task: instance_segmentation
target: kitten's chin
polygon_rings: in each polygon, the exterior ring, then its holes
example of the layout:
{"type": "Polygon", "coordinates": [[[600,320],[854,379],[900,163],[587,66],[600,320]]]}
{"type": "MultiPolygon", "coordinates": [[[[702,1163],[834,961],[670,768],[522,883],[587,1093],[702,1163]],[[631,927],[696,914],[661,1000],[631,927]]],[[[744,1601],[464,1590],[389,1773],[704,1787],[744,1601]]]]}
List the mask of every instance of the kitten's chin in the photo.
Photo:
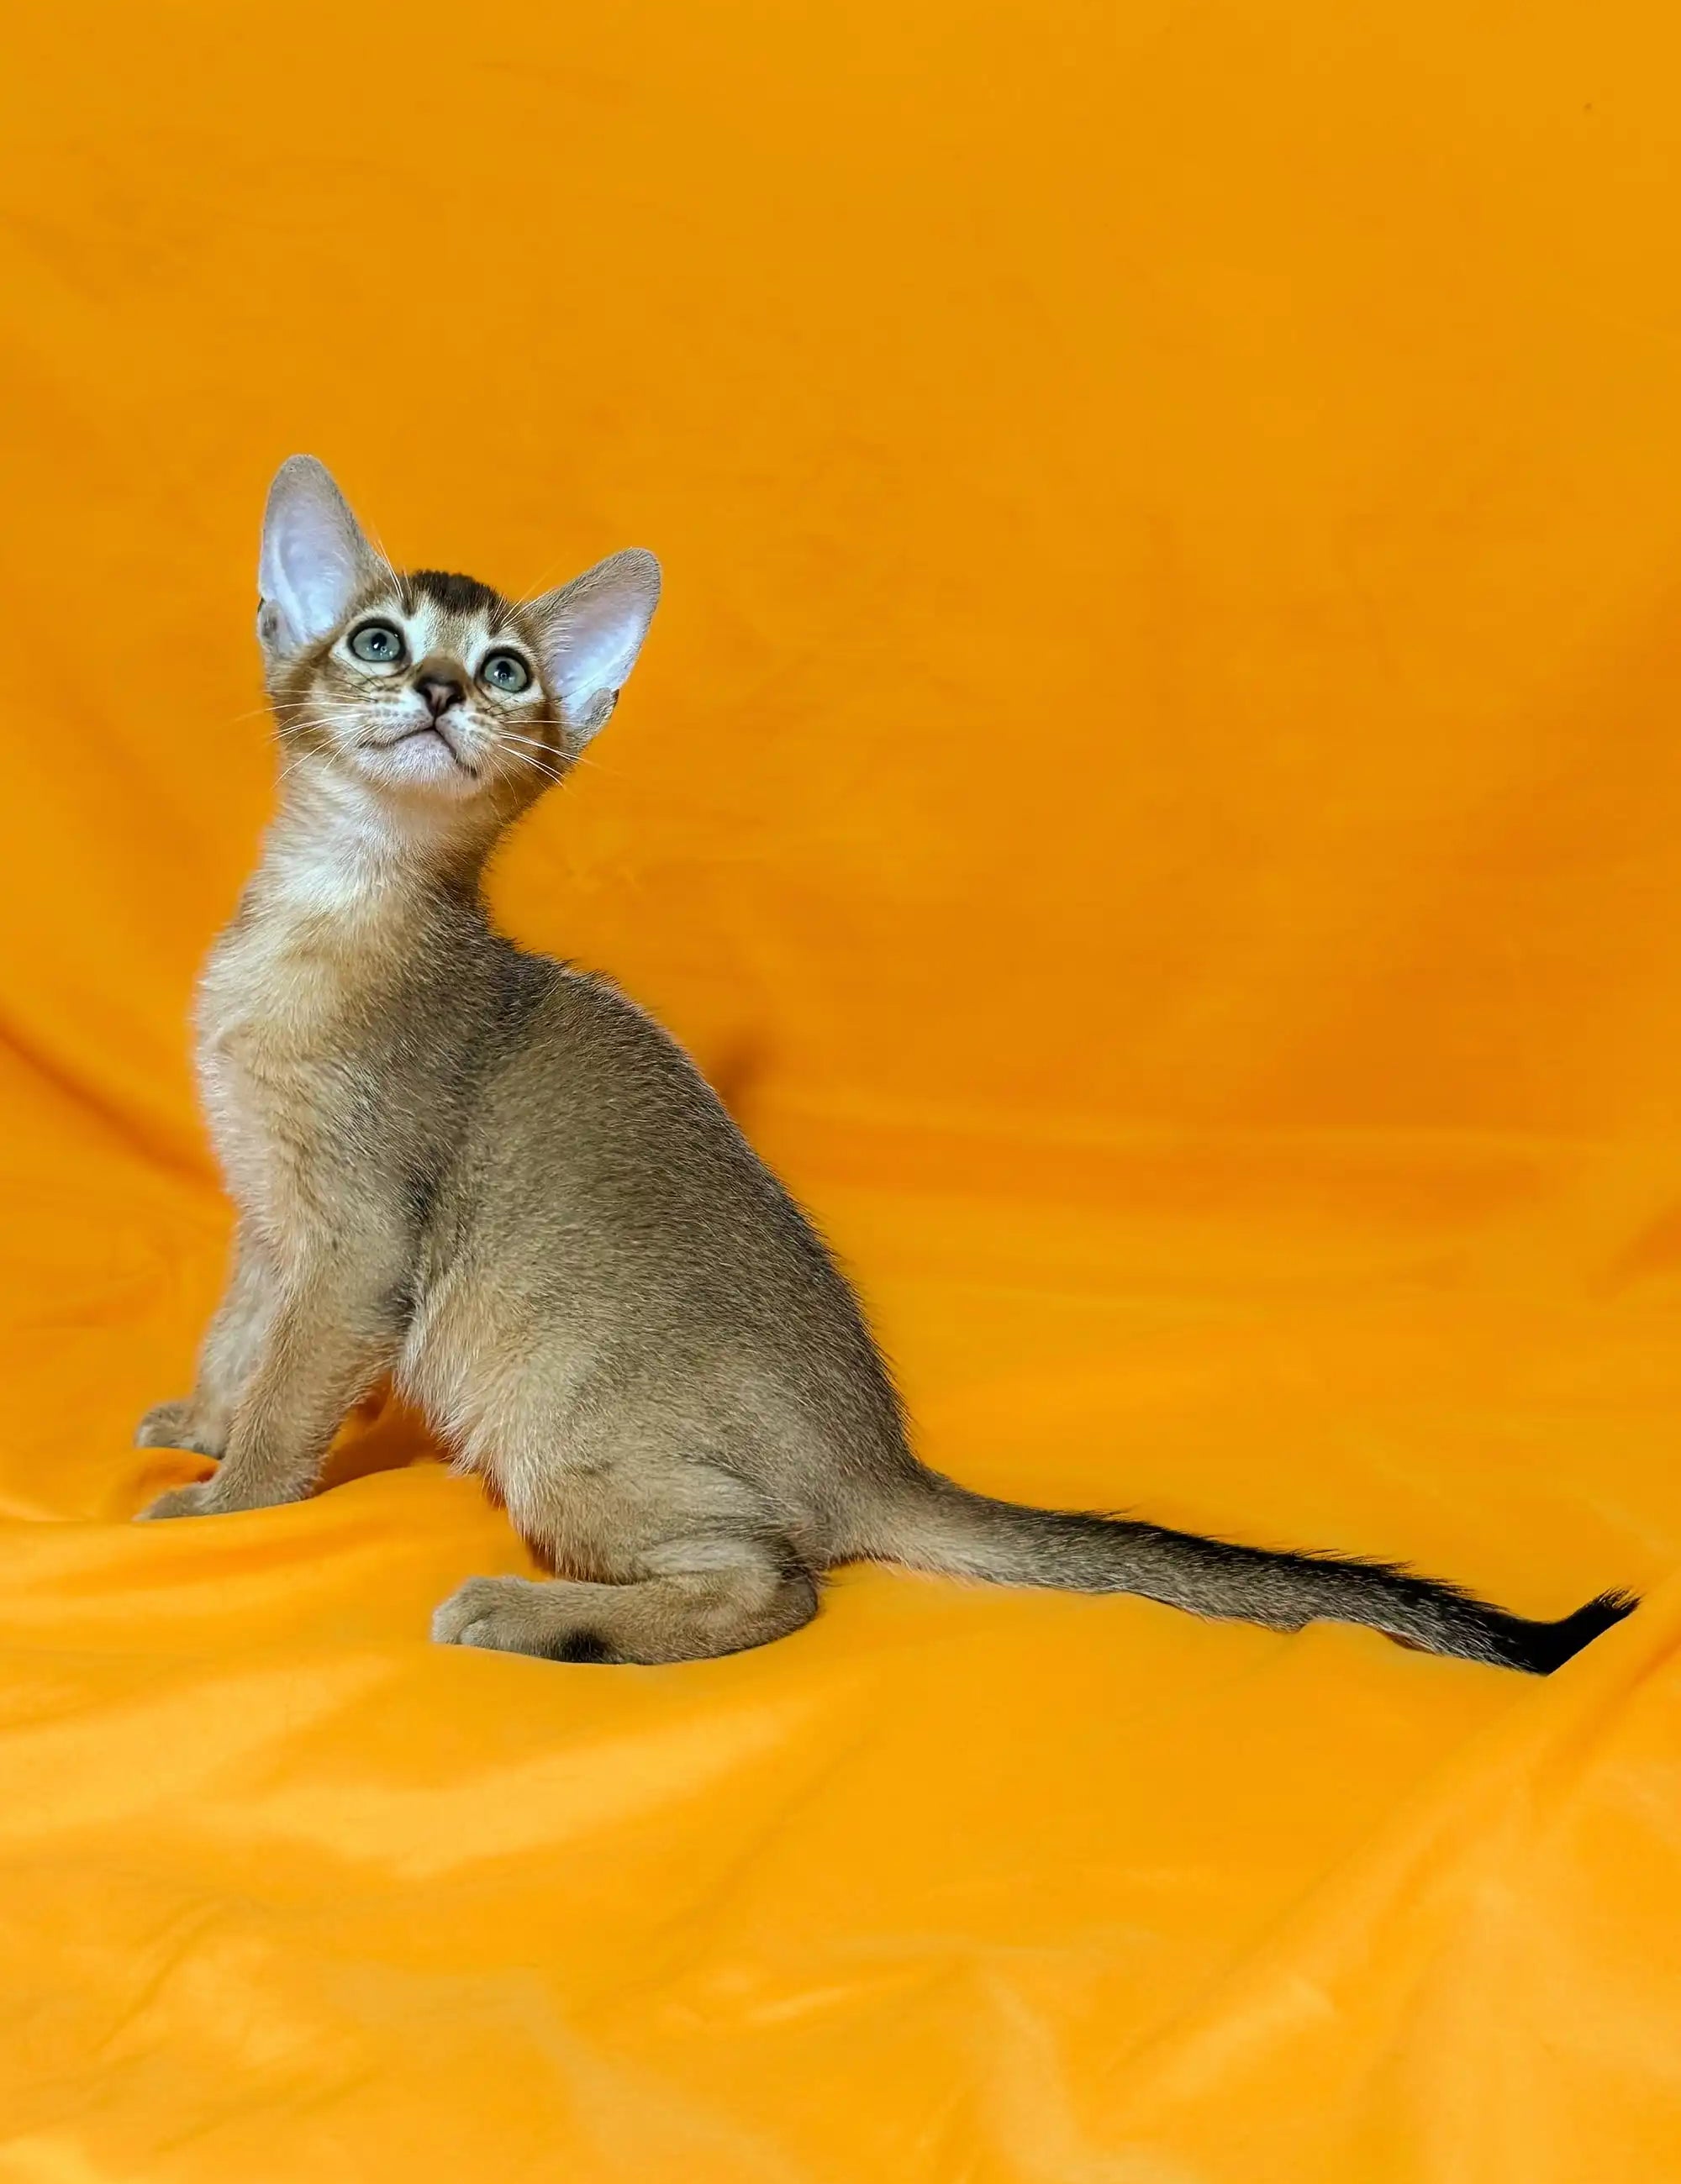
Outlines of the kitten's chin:
{"type": "Polygon", "coordinates": [[[453,802],[466,800],[477,794],[483,784],[477,771],[468,764],[445,735],[436,729],[420,729],[387,743],[358,744],[354,754],[357,771],[367,780],[381,788],[402,793],[422,794],[453,802]]]}

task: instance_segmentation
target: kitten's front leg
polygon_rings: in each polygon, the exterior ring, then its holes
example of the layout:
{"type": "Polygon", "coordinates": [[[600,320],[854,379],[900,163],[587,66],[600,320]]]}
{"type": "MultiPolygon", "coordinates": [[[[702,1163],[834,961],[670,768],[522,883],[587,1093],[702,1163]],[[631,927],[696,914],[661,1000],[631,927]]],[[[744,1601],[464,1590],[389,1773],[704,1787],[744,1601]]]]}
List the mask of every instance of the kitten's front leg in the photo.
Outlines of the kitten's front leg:
{"type": "Polygon", "coordinates": [[[235,1409],[255,1366],[276,1295],[274,1273],[256,1239],[243,1222],[235,1238],[233,1261],[225,1293],[203,1341],[193,1396],[157,1404],[144,1415],[136,1430],[136,1445],[187,1450],[220,1458],[226,1451],[235,1409]]]}
{"type": "Polygon", "coordinates": [[[399,1327],[388,1306],[389,1284],[349,1281],[335,1262],[326,1262],[288,1275],[265,1318],[249,1380],[234,1411],[222,1462],[214,1479],[167,1492],[141,1513],[144,1518],[234,1513],[302,1500],[312,1490],[334,1434],[348,1412],[394,1359],[399,1327]]]}

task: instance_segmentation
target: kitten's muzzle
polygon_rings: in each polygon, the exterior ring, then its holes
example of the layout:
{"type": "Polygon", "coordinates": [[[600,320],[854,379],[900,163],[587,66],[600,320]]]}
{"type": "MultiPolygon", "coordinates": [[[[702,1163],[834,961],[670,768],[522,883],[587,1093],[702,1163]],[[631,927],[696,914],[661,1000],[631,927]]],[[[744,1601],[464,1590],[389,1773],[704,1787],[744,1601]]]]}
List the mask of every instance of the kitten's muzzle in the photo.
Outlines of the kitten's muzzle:
{"type": "Polygon", "coordinates": [[[467,756],[473,738],[467,710],[468,679],[463,665],[450,653],[434,652],[418,661],[409,685],[397,701],[398,716],[405,723],[395,734],[367,738],[368,748],[390,752],[405,744],[436,744],[461,773],[476,779],[478,772],[467,756]],[[419,700],[418,707],[409,704],[410,694],[419,700]]]}
{"type": "Polygon", "coordinates": [[[469,762],[446,729],[441,714],[386,738],[369,738],[364,747],[375,751],[388,752],[422,738],[441,746],[455,766],[461,772],[476,779],[478,770],[469,762]]]}

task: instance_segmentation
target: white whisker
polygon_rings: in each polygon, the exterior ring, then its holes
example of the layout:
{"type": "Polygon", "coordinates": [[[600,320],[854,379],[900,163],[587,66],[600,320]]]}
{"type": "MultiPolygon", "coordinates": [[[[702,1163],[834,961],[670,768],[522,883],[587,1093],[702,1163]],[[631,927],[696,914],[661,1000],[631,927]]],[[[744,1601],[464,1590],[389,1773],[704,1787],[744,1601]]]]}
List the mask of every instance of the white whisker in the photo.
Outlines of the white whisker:
{"type": "Polygon", "coordinates": [[[505,752],[505,756],[516,766],[527,767],[551,783],[558,783],[564,778],[564,771],[545,763],[539,758],[516,750],[505,752]]]}
{"type": "Polygon", "coordinates": [[[544,752],[550,755],[560,755],[554,745],[541,739],[520,735],[505,728],[499,728],[496,733],[498,741],[517,744],[544,752]]]}

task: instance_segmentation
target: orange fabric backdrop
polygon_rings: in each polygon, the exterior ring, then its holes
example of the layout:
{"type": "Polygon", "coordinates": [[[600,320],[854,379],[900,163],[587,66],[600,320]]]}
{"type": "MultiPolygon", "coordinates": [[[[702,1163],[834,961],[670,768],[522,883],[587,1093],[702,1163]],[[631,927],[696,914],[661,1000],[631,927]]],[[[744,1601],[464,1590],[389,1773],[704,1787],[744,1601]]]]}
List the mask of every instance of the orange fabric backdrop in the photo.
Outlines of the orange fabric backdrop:
{"type": "Polygon", "coordinates": [[[1656,6],[1241,0],[677,7],[59,5],[12,25],[3,81],[5,695],[0,714],[0,2177],[26,2184],[287,2184],[312,2177],[869,2184],[1549,2184],[1681,2172],[1681,946],[1678,19],[1656,6]],[[591,763],[507,855],[500,900],[522,937],[611,968],[686,1039],[855,1265],[938,1462],[995,1491],[1138,1509],[1248,1538],[1400,1554],[1541,1613],[1616,1583],[1647,1590],[1643,1612],[1544,1686],[1321,1628],[1291,1641],[1125,1602],[965,1592],[875,1570],[846,1574],[812,1630],[765,1653],[672,1671],[580,1671],[428,1647],[429,1607],[465,1574],[523,1565],[506,1525],[388,1414],[358,1421],[319,1502],[249,1518],[137,1530],[126,1514],[193,1462],[127,1447],[142,1406],[184,1385],[226,1220],[192,1112],[183,1021],[193,968],[248,866],[271,790],[249,625],[261,492],[294,448],[325,458],[394,554],[529,590],[626,543],[656,548],[669,586],[646,660],[591,763]]]}

